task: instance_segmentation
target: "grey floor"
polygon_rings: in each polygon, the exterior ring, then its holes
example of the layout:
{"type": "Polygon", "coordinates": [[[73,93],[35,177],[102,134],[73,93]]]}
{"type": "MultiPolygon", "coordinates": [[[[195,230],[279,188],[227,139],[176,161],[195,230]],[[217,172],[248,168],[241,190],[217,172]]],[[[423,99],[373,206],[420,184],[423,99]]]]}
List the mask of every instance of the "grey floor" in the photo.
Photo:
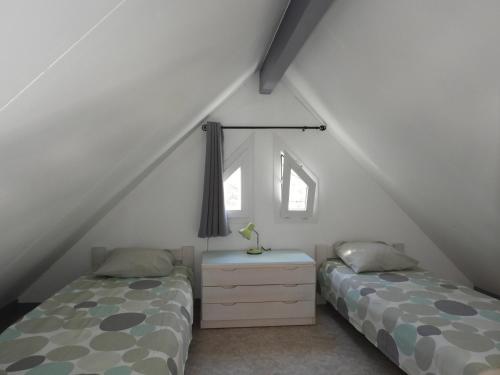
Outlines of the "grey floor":
{"type": "Polygon", "coordinates": [[[399,375],[404,374],[348,323],[330,305],[320,305],[317,310],[317,324],[313,326],[244,328],[201,330],[195,325],[185,375],[219,375],[236,374],[240,375],[301,374],[355,375],[370,374],[399,375]]]}

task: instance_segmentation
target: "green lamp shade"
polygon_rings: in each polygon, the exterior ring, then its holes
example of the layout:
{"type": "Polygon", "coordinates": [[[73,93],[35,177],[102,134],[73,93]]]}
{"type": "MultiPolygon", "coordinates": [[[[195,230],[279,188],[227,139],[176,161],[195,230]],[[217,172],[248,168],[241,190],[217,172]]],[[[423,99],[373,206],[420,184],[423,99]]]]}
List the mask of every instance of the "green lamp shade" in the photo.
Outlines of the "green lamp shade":
{"type": "Polygon", "coordinates": [[[262,254],[262,250],[260,247],[259,239],[259,235],[257,231],[255,231],[255,224],[251,223],[248,223],[245,227],[239,230],[240,235],[246,239],[251,241],[252,233],[255,233],[257,237],[257,247],[248,249],[246,254],[255,255],[262,254]]]}
{"type": "Polygon", "coordinates": [[[251,223],[248,224],[248,225],[243,228],[242,227],[239,231],[240,235],[244,237],[245,239],[250,240],[252,236],[253,231],[255,227],[255,224],[251,223]]]}

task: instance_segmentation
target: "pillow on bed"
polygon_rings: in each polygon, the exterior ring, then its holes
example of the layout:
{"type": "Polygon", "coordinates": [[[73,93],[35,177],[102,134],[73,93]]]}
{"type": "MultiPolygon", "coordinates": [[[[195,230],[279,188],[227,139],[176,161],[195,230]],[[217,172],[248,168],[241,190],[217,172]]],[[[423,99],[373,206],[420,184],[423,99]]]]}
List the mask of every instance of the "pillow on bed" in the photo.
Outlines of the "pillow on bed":
{"type": "Polygon", "coordinates": [[[110,254],[101,266],[93,274],[100,276],[107,276],[127,278],[130,277],[153,277],[168,276],[173,270],[175,262],[175,258],[170,251],[161,249],[135,248],[115,248],[110,254]]]}
{"type": "Polygon", "coordinates": [[[349,242],[339,245],[336,250],[337,254],[342,260],[346,264],[357,273],[373,271],[386,271],[401,270],[414,268],[419,262],[397,250],[393,247],[384,243],[370,242],[349,242]]]}
{"type": "Polygon", "coordinates": [[[333,258],[339,258],[337,251],[342,245],[350,243],[364,243],[368,244],[371,243],[378,244],[382,244],[389,245],[385,242],[381,241],[338,241],[333,244],[333,258]]]}

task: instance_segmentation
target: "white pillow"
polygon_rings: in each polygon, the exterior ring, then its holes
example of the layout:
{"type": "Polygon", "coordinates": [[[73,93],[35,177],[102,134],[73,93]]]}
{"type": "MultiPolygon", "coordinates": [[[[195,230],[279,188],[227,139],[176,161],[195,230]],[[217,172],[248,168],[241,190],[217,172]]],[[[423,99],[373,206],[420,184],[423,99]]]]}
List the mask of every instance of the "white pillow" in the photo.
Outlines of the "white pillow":
{"type": "Polygon", "coordinates": [[[175,258],[170,251],[161,249],[135,248],[115,248],[101,266],[94,272],[95,275],[102,276],[123,277],[121,278],[134,277],[153,277],[168,276],[173,270],[175,262],[175,258]]]}
{"type": "Polygon", "coordinates": [[[342,260],[346,264],[357,273],[373,271],[386,271],[401,270],[413,268],[418,264],[418,261],[397,250],[393,247],[383,243],[373,242],[348,242],[340,245],[336,249],[336,253],[342,260]]]}
{"type": "Polygon", "coordinates": [[[389,245],[385,242],[381,241],[364,241],[358,240],[360,241],[338,241],[333,244],[333,257],[335,258],[339,258],[339,256],[337,253],[337,249],[341,246],[348,243],[363,243],[370,244],[368,243],[382,244],[389,245]]]}

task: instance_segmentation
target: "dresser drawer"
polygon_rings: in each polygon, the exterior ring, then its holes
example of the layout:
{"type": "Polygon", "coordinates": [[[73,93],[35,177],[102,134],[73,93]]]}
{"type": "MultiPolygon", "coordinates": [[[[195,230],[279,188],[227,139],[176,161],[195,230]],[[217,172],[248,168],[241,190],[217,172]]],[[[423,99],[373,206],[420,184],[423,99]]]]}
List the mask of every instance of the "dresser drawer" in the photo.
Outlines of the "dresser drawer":
{"type": "Polygon", "coordinates": [[[288,302],[271,302],[249,303],[234,303],[220,304],[216,303],[212,304],[210,303],[202,305],[202,319],[207,321],[212,320],[246,320],[269,319],[305,318],[314,317],[314,301],[290,301],[288,302]]]}
{"type": "Polygon", "coordinates": [[[207,303],[247,302],[290,301],[311,301],[315,299],[315,284],[290,284],[288,285],[272,285],[250,286],[225,286],[203,287],[202,291],[203,301],[207,303]]]}
{"type": "Polygon", "coordinates": [[[286,284],[315,284],[315,270],[314,265],[282,265],[284,266],[262,267],[236,267],[226,266],[218,268],[206,268],[202,269],[202,278],[203,286],[222,286],[245,285],[286,284]]]}

